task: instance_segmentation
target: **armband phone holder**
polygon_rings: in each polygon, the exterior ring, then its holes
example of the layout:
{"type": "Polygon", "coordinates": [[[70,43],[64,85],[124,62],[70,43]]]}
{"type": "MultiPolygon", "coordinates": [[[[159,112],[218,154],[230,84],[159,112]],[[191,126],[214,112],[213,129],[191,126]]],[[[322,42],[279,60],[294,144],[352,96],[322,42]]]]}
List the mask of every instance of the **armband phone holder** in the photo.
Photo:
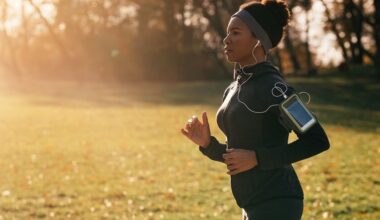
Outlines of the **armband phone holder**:
{"type": "Polygon", "coordinates": [[[280,112],[280,121],[284,127],[286,127],[289,132],[293,130],[298,133],[304,133],[312,127],[317,121],[317,120],[313,115],[306,107],[296,93],[295,93],[288,97],[284,96],[285,100],[281,102],[279,106],[280,112]]]}

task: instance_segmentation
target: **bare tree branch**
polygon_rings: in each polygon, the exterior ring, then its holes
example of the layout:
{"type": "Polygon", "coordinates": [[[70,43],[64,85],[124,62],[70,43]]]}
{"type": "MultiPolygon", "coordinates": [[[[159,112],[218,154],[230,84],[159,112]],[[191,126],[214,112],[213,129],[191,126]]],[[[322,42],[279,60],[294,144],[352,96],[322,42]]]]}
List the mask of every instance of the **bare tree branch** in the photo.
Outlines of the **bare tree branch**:
{"type": "Polygon", "coordinates": [[[56,44],[62,55],[66,60],[70,60],[70,56],[69,53],[63,43],[56,34],[53,27],[42,13],[41,9],[32,1],[34,0],[27,0],[29,3],[34,9],[37,12],[41,19],[43,21],[49,32],[56,44]]]}

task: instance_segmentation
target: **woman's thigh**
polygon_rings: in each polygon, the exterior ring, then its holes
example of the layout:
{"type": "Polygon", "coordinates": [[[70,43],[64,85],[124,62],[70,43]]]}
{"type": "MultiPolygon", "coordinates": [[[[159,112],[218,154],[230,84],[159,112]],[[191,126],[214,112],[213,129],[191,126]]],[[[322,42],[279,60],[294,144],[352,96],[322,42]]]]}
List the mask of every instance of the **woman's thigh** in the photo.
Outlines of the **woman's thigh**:
{"type": "Polygon", "coordinates": [[[243,211],[243,220],[300,220],[302,216],[303,210],[303,199],[283,198],[278,198],[280,199],[275,199],[267,201],[252,208],[243,211]]]}

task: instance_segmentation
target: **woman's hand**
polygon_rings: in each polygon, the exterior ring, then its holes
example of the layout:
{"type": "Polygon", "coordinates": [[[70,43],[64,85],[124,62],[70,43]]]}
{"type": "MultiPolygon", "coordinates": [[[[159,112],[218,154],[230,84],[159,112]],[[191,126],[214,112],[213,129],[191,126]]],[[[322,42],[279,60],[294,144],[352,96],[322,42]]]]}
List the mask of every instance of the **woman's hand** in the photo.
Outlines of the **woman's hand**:
{"type": "Polygon", "coordinates": [[[210,129],[206,112],[202,112],[202,124],[194,114],[191,119],[189,119],[184,128],[181,129],[182,134],[189,138],[192,141],[196,144],[202,147],[206,147],[209,145],[210,141],[210,129]]]}
{"type": "Polygon", "coordinates": [[[258,165],[257,159],[255,151],[242,149],[227,149],[227,153],[223,155],[223,159],[224,158],[227,165],[228,170],[230,170],[226,173],[230,175],[235,175],[253,168],[258,165]]]}

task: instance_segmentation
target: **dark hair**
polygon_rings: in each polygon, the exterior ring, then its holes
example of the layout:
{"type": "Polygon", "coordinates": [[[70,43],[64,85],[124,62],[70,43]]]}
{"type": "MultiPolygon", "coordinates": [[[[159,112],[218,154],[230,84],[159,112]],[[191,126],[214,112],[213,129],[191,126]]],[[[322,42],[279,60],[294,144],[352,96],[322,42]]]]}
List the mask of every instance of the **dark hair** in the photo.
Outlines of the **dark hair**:
{"type": "Polygon", "coordinates": [[[289,9],[287,5],[284,1],[278,0],[264,0],[261,2],[249,2],[241,5],[240,8],[245,10],[249,12],[261,26],[265,30],[271,41],[273,47],[276,47],[281,40],[283,36],[284,32],[284,28],[288,25],[290,17],[290,13],[289,9]]]}

